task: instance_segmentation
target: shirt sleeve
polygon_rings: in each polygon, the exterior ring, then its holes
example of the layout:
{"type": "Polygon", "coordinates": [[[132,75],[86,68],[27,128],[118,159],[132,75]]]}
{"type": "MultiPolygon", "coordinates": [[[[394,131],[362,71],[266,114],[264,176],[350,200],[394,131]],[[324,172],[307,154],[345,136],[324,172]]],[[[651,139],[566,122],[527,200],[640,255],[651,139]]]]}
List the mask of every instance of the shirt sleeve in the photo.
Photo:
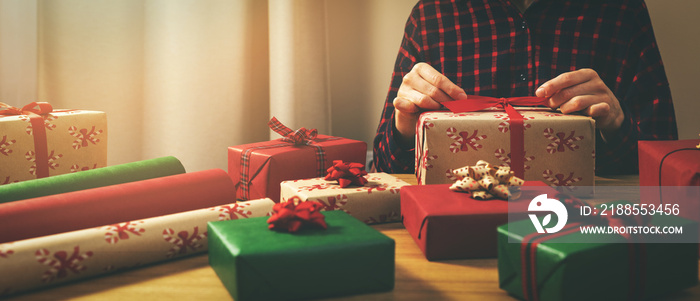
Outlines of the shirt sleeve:
{"type": "Polygon", "coordinates": [[[413,173],[415,162],[415,145],[402,145],[394,137],[396,132],[394,118],[394,112],[393,101],[403,80],[403,78],[412,68],[416,62],[421,61],[420,46],[421,39],[420,18],[419,3],[413,10],[405,26],[404,35],[398,55],[395,64],[390,87],[385,102],[379,125],[374,140],[374,163],[377,171],[392,173],[413,173]]]}
{"type": "Polygon", "coordinates": [[[619,101],[625,115],[623,124],[616,134],[603,140],[599,132],[596,144],[596,174],[630,174],[638,172],[638,154],[637,141],[642,140],[676,140],[678,136],[674,109],[670,89],[659,50],[657,45],[646,5],[641,0],[638,9],[634,11],[636,34],[632,38],[618,74],[615,87],[613,91],[619,101]]]}

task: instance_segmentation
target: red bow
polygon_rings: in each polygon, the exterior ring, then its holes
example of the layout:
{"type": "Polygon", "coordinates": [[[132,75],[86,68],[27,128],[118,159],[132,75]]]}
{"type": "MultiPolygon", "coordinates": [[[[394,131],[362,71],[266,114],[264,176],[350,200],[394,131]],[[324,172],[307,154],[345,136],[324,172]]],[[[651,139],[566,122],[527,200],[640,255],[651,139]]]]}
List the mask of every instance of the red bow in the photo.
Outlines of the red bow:
{"type": "Polygon", "coordinates": [[[368,182],[364,175],[367,175],[364,164],[356,163],[346,163],[341,160],[333,160],[333,166],[327,169],[327,174],[325,178],[328,181],[337,180],[339,185],[343,188],[348,186],[352,184],[360,186],[364,186],[368,182]]]}
{"type": "Polygon", "coordinates": [[[0,115],[7,115],[5,116],[14,115],[31,115],[29,114],[45,115],[54,111],[50,103],[44,102],[33,102],[26,105],[21,109],[14,107],[4,103],[0,102],[0,115]]]}
{"type": "Polygon", "coordinates": [[[269,224],[268,228],[274,230],[281,230],[289,232],[295,232],[300,229],[303,225],[316,226],[326,229],[327,225],[325,221],[325,216],[319,212],[324,206],[320,202],[314,201],[310,201],[302,202],[298,195],[288,200],[287,202],[277,203],[273,206],[273,213],[267,222],[269,224]]]}
{"type": "Polygon", "coordinates": [[[279,134],[283,136],[282,141],[294,144],[295,145],[303,145],[311,143],[317,136],[317,130],[315,129],[308,130],[303,127],[295,131],[294,131],[280,122],[274,117],[268,122],[268,126],[274,131],[279,134]]]}

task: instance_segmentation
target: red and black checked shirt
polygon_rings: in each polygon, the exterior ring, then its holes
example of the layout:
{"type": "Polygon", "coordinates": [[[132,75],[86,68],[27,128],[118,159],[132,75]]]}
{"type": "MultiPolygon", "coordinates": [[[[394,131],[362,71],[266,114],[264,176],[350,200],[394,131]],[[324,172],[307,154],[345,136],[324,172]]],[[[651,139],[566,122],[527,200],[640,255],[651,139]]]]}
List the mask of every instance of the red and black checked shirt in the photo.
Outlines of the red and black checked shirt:
{"type": "Polygon", "coordinates": [[[417,62],[426,62],[445,75],[469,94],[497,97],[533,96],[537,87],[560,74],[583,68],[593,68],[619,100],[626,117],[616,137],[606,137],[608,142],[601,140],[599,132],[596,144],[596,174],[633,173],[637,171],[637,140],[677,139],[677,131],[670,90],[645,3],[641,0],[538,0],[523,13],[507,0],[428,0],[417,3],[405,25],[405,33],[395,65],[391,83],[374,143],[374,159],[377,170],[393,173],[409,173],[414,171],[414,149],[402,149],[394,139],[394,108],[392,104],[404,76],[417,62]]]}

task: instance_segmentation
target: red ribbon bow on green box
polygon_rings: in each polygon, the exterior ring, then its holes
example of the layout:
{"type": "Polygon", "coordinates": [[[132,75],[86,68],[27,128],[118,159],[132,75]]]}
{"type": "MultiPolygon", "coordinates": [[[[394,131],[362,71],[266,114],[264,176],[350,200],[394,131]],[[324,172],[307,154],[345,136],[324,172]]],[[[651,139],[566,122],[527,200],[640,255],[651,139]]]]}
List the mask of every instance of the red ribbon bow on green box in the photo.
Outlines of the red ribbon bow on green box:
{"type": "Polygon", "coordinates": [[[468,96],[467,99],[458,100],[442,103],[446,108],[455,113],[473,112],[490,108],[500,108],[504,109],[510,119],[510,131],[511,167],[517,177],[524,178],[524,159],[525,155],[524,146],[524,129],[523,116],[512,106],[541,106],[546,105],[546,98],[538,97],[524,97],[498,98],[482,96],[468,96]]]}
{"type": "Polygon", "coordinates": [[[319,227],[323,229],[327,228],[324,215],[319,212],[325,206],[317,201],[302,201],[298,196],[294,196],[286,202],[276,203],[273,207],[273,214],[267,221],[269,230],[280,230],[290,232],[296,232],[303,226],[308,226],[319,227]]]}
{"type": "Polygon", "coordinates": [[[33,102],[26,105],[20,109],[1,102],[0,103],[0,116],[6,116],[27,115],[30,121],[34,140],[36,160],[36,170],[37,178],[49,177],[48,154],[48,149],[46,133],[43,117],[54,111],[52,105],[46,102],[33,102]]]}

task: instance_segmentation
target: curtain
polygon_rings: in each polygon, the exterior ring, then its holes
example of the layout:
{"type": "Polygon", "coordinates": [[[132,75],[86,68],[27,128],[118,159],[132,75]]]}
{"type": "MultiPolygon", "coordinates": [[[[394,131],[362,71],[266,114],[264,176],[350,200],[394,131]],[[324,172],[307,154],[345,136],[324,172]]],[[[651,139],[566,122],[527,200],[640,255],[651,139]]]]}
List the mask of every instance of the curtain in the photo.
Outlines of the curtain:
{"type": "Polygon", "coordinates": [[[342,136],[371,143],[380,115],[406,18],[417,0],[91,0],[0,0],[0,100],[15,106],[22,106],[32,101],[48,101],[56,108],[96,110],[108,112],[108,164],[112,165],[169,155],[177,156],[189,171],[217,168],[227,169],[227,147],[280,137],[268,129],[267,122],[273,115],[292,128],[317,128],[321,134],[342,136]]]}

